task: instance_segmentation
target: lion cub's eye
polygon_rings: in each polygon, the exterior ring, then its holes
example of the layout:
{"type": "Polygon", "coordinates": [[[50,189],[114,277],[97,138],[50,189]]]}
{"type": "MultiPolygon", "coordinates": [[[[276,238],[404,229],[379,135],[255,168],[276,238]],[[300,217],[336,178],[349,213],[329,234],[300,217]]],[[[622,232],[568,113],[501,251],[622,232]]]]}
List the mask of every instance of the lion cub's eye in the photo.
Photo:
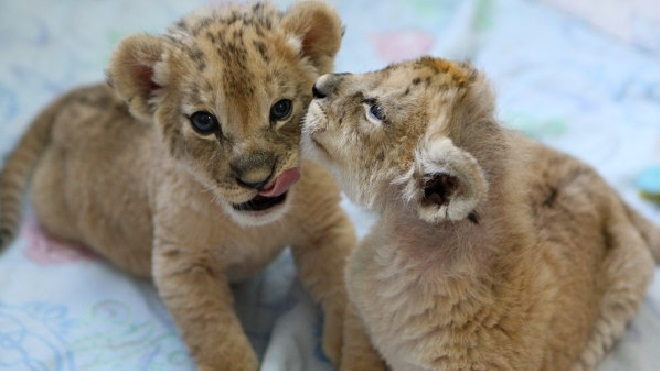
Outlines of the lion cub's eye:
{"type": "Polygon", "coordinates": [[[217,131],[219,125],[217,120],[215,116],[209,112],[205,111],[196,111],[191,115],[190,119],[193,129],[199,133],[205,135],[213,133],[217,131]]]}
{"type": "Polygon", "coordinates": [[[292,101],[288,99],[281,99],[272,106],[270,110],[270,121],[281,121],[286,119],[290,116],[292,109],[292,101]]]}
{"type": "Polygon", "coordinates": [[[382,106],[374,99],[368,99],[363,103],[365,103],[366,115],[368,120],[373,121],[380,123],[384,122],[386,118],[385,112],[382,106]]]}

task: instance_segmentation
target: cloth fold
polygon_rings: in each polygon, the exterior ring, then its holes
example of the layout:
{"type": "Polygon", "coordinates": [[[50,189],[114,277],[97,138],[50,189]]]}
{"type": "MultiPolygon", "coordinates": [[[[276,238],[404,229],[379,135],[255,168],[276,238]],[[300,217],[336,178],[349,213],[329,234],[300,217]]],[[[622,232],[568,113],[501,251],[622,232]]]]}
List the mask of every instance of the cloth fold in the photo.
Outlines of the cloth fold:
{"type": "MultiPolygon", "coordinates": [[[[659,206],[640,198],[635,179],[647,168],[660,162],[660,64],[655,56],[631,42],[613,36],[583,21],[584,17],[547,5],[553,1],[497,0],[427,0],[379,2],[377,6],[370,0],[330,0],[340,13],[347,30],[335,65],[338,72],[365,72],[396,61],[428,54],[470,60],[490,76],[498,98],[498,113],[503,122],[558,149],[573,154],[591,164],[637,209],[659,223],[659,206]]],[[[0,258],[0,371],[47,370],[194,370],[193,364],[178,336],[170,316],[150,282],[129,277],[81,247],[64,243],[46,235],[28,218],[18,239],[0,258]]],[[[113,46],[123,36],[137,32],[157,33],[189,11],[218,2],[203,0],[85,1],[21,0],[0,5],[0,142],[0,155],[7,154],[38,110],[59,94],[74,86],[101,80],[113,46]]],[[[286,252],[256,277],[234,288],[237,310],[247,333],[263,362],[263,371],[329,371],[333,369],[321,352],[322,315],[297,279],[291,256],[286,252]]],[[[599,367],[599,371],[631,370],[654,371],[660,367],[660,283],[656,278],[637,315],[618,344],[599,367]]],[[[360,237],[367,232],[372,218],[345,200],[343,205],[354,221],[360,237]]],[[[597,13],[599,0],[585,0],[597,13]]],[[[291,1],[277,0],[283,9],[291,1]]]]}

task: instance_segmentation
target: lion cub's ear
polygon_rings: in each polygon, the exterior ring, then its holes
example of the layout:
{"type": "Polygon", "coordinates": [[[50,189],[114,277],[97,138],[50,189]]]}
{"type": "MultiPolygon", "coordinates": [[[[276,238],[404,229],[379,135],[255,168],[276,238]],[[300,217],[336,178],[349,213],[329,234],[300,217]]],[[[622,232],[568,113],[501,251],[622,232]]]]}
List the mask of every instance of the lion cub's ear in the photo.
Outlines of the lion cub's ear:
{"type": "Polygon", "coordinates": [[[164,47],[162,40],[155,36],[144,34],[140,34],[127,37],[120,42],[112,57],[107,71],[108,83],[114,87],[119,96],[128,103],[132,114],[137,118],[144,121],[150,121],[155,109],[152,100],[160,90],[166,87],[165,74],[165,64],[163,60],[164,47]]]}
{"type": "Polygon", "coordinates": [[[317,1],[296,2],[284,15],[283,20],[283,27],[300,41],[302,55],[309,58],[312,63],[318,70],[320,75],[332,72],[334,58],[338,52],[340,47],[343,30],[340,18],[337,12],[327,4],[317,1]]]}
{"type": "Polygon", "coordinates": [[[478,224],[478,215],[475,211],[480,203],[487,197],[488,184],[483,171],[476,159],[469,153],[455,146],[450,139],[445,137],[425,144],[417,154],[415,168],[415,183],[419,217],[424,220],[435,223],[444,220],[459,221],[467,218],[478,224]]]}

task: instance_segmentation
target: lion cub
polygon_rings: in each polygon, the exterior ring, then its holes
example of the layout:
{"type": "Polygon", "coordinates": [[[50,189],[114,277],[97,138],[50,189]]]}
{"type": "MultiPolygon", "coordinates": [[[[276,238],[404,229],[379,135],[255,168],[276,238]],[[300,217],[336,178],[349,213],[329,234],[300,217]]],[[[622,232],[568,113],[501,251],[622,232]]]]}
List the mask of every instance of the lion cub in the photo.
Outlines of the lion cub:
{"type": "Polygon", "coordinates": [[[352,254],[346,274],[349,296],[379,351],[394,371],[449,370],[591,370],[620,336],[642,300],[660,254],[660,230],[627,206],[593,169],[573,158],[527,139],[502,127],[494,117],[494,99],[484,75],[467,64],[426,57],[362,75],[324,75],[317,80],[303,130],[303,151],[326,164],[350,198],[380,215],[372,231],[352,254]]]}
{"type": "Polygon", "coordinates": [[[299,159],[300,122],[311,99],[311,85],[319,75],[330,72],[341,42],[342,27],[338,14],[323,2],[299,2],[282,13],[272,4],[226,5],[217,11],[197,12],[185,17],[160,36],[141,34],[127,37],[118,46],[107,69],[109,84],[77,89],[59,98],[36,119],[8,159],[0,176],[0,247],[8,246],[19,226],[22,194],[34,170],[31,193],[36,216],[47,230],[59,236],[87,244],[121,268],[136,275],[152,277],[200,370],[258,370],[258,360],[234,312],[230,283],[248,278],[290,245],[302,279],[325,312],[324,350],[337,363],[342,343],[345,296],[343,277],[344,262],[355,242],[353,226],[339,205],[340,193],[331,176],[318,165],[299,159]]]}

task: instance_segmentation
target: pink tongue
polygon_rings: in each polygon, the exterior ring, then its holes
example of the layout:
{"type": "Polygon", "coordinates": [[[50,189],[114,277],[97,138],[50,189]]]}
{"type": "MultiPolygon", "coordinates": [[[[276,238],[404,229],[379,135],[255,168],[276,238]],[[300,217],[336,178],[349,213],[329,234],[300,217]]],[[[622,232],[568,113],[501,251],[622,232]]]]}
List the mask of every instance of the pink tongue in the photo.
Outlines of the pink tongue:
{"type": "Polygon", "coordinates": [[[296,168],[291,168],[285,171],[277,178],[274,186],[268,189],[263,190],[259,192],[259,195],[267,197],[276,197],[282,194],[287,191],[290,187],[298,181],[300,177],[300,172],[298,167],[294,167],[296,168]]]}

